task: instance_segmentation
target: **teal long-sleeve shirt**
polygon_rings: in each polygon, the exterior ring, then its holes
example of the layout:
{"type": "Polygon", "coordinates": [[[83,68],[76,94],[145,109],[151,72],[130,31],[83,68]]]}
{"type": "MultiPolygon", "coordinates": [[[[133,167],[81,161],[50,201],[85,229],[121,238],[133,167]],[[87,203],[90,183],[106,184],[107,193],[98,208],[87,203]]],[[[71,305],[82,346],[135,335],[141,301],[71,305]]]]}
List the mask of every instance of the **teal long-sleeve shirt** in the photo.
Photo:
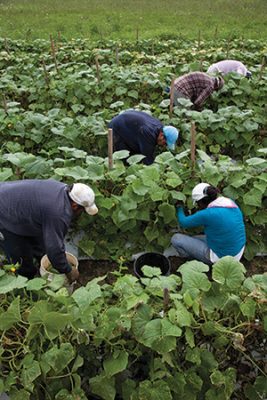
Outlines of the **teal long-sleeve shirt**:
{"type": "Polygon", "coordinates": [[[177,207],[177,217],[180,226],[184,228],[191,228],[203,226],[209,248],[220,258],[228,255],[233,256],[239,253],[239,252],[245,244],[246,239],[244,222],[242,213],[239,208],[215,207],[209,208],[199,211],[192,215],[186,216],[182,207],[177,207]]]}

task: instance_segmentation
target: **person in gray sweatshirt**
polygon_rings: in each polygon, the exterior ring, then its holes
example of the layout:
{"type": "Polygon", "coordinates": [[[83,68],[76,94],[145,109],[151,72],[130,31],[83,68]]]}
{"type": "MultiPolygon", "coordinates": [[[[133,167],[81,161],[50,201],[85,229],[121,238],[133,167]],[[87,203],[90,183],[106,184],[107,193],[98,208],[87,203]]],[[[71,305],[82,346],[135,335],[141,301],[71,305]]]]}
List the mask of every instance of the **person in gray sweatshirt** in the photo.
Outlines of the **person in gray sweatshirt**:
{"type": "Polygon", "coordinates": [[[79,278],[79,270],[70,266],[66,258],[64,240],[72,219],[79,216],[84,211],[91,215],[97,214],[98,210],[95,204],[95,194],[90,187],[82,183],[76,183],[69,185],[53,180],[39,180],[24,180],[0,183],[0,246],[3,250],[10,264],[20,264],[17,272],[21,275],[31,279],[35,276],[41,257],[46,254],[54,268],[60,273],[65,273],[71,283],[79,278]]]}

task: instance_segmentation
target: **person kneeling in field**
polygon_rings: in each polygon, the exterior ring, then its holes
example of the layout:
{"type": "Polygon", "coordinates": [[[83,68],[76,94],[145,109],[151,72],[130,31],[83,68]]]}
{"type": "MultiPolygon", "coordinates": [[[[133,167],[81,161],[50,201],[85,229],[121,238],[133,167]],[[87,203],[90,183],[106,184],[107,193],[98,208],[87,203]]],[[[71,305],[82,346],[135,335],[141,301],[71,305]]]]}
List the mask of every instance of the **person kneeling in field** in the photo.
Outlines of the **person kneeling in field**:
{"type": "Polygon", "coordinates": [[[193,203],[198,205],[200,210],[189,216],[185,216],[182,205],[176,205],[177,209],[177,216],[180,227],[185,228],[193,228],[203,226],[205,235],[199,235],[191,237],[187,235],[178,233],[173,235],[171,242],[180,257],[198,260],[210,265],[222,257],[227,256],[232,256],[239,261],[244,253],[246,239],[244,222],[242,212],[233,200],[225,197],[218,196],[219,190],[216,188],[206,183],[200,183],[193,188],[192,195],[193,203]]]}
{"type": "Polygon", "coordinates": [[[95,204],[95,194],[90,187],[82,183],[76,183],[69,185],[50,179],[52,180],[25,180],[0,183],[0,231],[1,235],[0,246],[4,251],[10,264],[19,264],[18,273],[30,279],[34,277],[37,271],[34,259],[36,259],[39,265],[41,257],[46,253],[52,265],[59,273],[66,274],[69,281],[72,282],[78,279],[79,273],[77,269],[69,265],[66,258],[64,240],[72,219],[80,216],[83,211],[91,215],[97,214],[98,210],[95,204]]]}
{"type": "Polygon", "coordinates": [[[211,96],[213,92],[221,89],[224,85],[224,81],[222,77],[212,77],[205,73],[201,72],[192,72],[177,78],[174,82],[174,94],[173,101],[174,105],[178,105],[178,98],[184,98],[189,99],[193,103],[195,110],[201,110],[203,105],[207,99],[211,96]]]}
{"type": "Polygon", "coordinates": [[[210,74],[215,73],[213,74],[218,73],[222,75],[226,75],[226,74],[234,72],[249,78],[252,76],[251,72],[247,70],[246,66],[241,62],[234,60],[224,60],[213,64],[208,68],[207,73],[210,74]]]}
{"type": "Polygon", "coordinates": [[[112,119],[109,124],[109,128],[112,128],[113,132],[113,151],[128,150],[130,155],[141,154],[145,156],[142,163],[149,165],[153,163],[154,159],[154,153],[156,145],[163,146],[167,146],[168,149],[173,150],[175,149],[175,145],[179,134],[178,130],[172,126],[164,126],[160,121],[146,113],[139,111],[130,110],[122,113],[112,119]]]}

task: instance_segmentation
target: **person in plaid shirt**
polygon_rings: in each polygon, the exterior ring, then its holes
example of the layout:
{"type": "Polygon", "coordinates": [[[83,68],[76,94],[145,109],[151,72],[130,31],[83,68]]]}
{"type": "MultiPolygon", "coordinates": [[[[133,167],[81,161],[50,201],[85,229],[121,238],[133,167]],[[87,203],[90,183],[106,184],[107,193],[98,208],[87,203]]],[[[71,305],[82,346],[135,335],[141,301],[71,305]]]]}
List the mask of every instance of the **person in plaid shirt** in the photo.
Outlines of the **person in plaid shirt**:
{"type": "Polygon", "coordinates": [[[193,103],[196,110],[200,110],[207,99],[213,92],[221,89],[224,85],[224,81],[222,77],[210,77],[207,73],[199,72],[192,72],[177,78],[174,82],[174,105],[178,105],[178,98],[185,98],[189,99],[193,103]]]}

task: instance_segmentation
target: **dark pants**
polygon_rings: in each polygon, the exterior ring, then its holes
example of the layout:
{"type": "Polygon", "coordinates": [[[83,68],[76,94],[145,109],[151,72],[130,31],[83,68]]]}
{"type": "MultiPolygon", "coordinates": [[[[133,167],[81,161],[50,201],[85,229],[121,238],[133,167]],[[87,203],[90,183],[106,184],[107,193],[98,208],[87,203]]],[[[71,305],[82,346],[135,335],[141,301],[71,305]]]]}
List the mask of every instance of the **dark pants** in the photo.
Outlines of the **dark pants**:
{"type": "Polygon", "coordinates": [[[8,263],[13,264],[19,263],[20,266],[17,272],[21,275],[31,279],[34,277],[37,271],[40,264],[40,260],[45,253],[42,238],[22,236],[13,233],[2,229],[1,232],[3,236],[3,240],[0,240],[0,246],[3,250],[7,258],[8,263]]]}

